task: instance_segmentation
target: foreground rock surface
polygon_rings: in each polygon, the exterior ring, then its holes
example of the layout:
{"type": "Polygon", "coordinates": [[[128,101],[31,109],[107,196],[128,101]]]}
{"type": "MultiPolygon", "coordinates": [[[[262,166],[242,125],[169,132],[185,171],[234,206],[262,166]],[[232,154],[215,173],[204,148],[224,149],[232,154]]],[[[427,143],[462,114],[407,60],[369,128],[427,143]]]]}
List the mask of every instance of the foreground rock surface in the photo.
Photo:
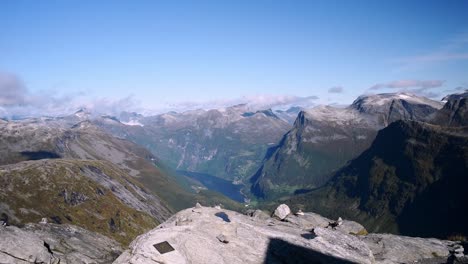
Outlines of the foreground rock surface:
{"type": "Polygon", "coordinates": [[[183,210],[156,228],[134,240],[129,247],[114,263],[149,263],[291,263],[435,263],[444,263],[449,257],[449,249],[453,247],[454,242],[431,239],[414,238],[382,234],[372,234],[363,236],[355,235],[357,233],[365,233],[360,224],[345,220],[341,226],[337,228],[326,227],[330,220],[313,213],[308,213],[298,216],[290,215],[282,221],[272,218],[266,219],[243,215],[232,211],[206,207],[200,207],[183,210]]]}
{"type": "Polygon", "coordinates": [[[0,263],[68,263],[111,263],[122,251],[120,245],[113,240],[99,234],[94,233],[78,227],[70,225],[44,224],[28,224],[24,228],[20,228],[13,226],[0,226],[0,263]]]}

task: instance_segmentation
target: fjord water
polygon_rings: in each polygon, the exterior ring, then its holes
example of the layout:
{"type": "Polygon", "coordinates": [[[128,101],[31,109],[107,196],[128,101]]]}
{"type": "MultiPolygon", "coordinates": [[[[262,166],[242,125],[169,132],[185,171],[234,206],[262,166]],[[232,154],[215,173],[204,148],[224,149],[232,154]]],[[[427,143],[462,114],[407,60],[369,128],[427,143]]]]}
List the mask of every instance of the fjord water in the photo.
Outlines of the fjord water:
{"type": "Polygon", "coordinates": [[[199,181],[203,185],[210,190],[215,191],[221,193],[229,198],[238,202],[244,202],[244,197],[241,192],[242,185],[237,185],[228,180],[222,179],[218,177],[209,174],[196,172],[184,171],[177,171],[181,174],[190,178],[199,181]]]}

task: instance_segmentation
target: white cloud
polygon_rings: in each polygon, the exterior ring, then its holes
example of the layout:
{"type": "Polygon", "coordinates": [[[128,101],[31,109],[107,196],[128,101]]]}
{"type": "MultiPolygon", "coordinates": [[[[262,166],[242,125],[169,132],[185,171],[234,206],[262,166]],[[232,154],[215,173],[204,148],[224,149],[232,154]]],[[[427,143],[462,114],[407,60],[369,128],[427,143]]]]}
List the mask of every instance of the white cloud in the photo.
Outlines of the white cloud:
{"type": "Polygon", "coordinates": [[[21,80],[12,74],[0,72],[0,106],[5,107],[13,106],[22,105],[26,104],[28,92],[21,80]]]}
{"type": "Polygon", "coordinates": [[[369,90],[394,89],[406,89],[410,88],[427,89],[440,87],[444,84],[445,80],[397,80],[392,82],[384,83],[379,83],[374,85],[369,88],[369,90]]]}
{"type": "Polygon", "coordinates": [[[81,108],[85,108],[95,115],[100,115],[105,114],[118,116],[122,111],[137,112],[147,115],[173,111],[181,112],[186,110],[223,108],[239,104],[247,104],[251,110],[256,110],[272,108],[279,109],[286,109],[292,106],[310,107],[315,105],[318,97],[314,96],[303,97],[288,95],[257,95],[245,96],[233,99],[224,99],[195,102],[168,103],[159,105],[150,109],[145,109],[141,107],[141,103],[132,96],[119,99],[101,98],[90,98],[81,93],[73,94],[62,94],[56,91],[44,91],[32,93],[26,88],[21,79],[14,75],[0,72],[0,117],[17,118],[44,116],[60,116],[73,113],[81,108]]]}
{"type": "Polygon", "coordinates": [[[136,111],[140,110],[138,107],[139,103],[131,96],[120,99],[97,98],[89,99],[83,93],[73,94],[63,94],[53,91],[44,91],[33,93],[27,89],[21,79],[13,74],[0,72],[0,117],[5,117],[9,118],[47,116],[58,116],[72,113],[81,108],[86,108],[97,114],[103,114],[116,115],[123,111],[136,111]]]}
{"type": "Polygon", "coordinates": [[[430,98],[438,98],[441,94],[438,88],[442,87],[446,81],[443,80],[396,80],[391,82],[385,83],[379,83],[372,86],[367,91],[376,90],[390,90],[393,92],[409,92],[417,95],[424,96],[430,98]]]}
{"type": "Polygon", "coordinates": [[[336,87],[332,87],[328,89],[328,93],[343,93],[344,89],[343,87],[339,86],[334,86],[336,87]]]}
{"type": "Polygon", "coordinates": [[[245,96],[233,99],[220,99],[207,101],[193,102],[188,102],[166,103],[154,108],[150,111],[146,111],[146,115],[166,112],[171,111],[181,112],[190,110],[201,109],[206,109],[204,110],[223,108],[240,104],[246,104],[253,110],[261,110],[270,108],[281,109],[286,109],[292,106],[309,107],[316,105],[316,101],[320,98],[316,96],[310,96],[304,97],[288,95],[257,95],[245,96]]]}

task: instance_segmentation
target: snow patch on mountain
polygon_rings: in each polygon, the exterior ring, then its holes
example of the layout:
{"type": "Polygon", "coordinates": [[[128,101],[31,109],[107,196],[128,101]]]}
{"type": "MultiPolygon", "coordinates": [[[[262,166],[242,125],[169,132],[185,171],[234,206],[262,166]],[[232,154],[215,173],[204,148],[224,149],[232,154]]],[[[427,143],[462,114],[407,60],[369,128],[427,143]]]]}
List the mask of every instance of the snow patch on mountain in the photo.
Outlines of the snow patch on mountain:
{"type": "Polygon", "coordinates": [[[143,127],[144,125],[137,120],[131,120],[127,122],[120,122],[123,124],[131,126],[139,126],[143,127]]]}
{"type": "Polygon", "coordinates": [[[325,106],[321,105],[323,106],[318,106],[311,109],[305,110],[306,117],[307,119],[322,122],[331,122],[335,123],[339,125],[343,125],[352,121],[357,122],[368,121],[365,116],[360,113],[354,109],[348,108],[338,108],[330,106],[325,106]]]}
{"type": "Polygon", "coordinates": [[[368,95],[363,95],[359,97],[354,101],[353,105],[356,105],[358,103],[362,105],[375,106],[384,106],[390,104],[394,100],[403,100],[413,104],[424,105],[428,105],[436,109],[442,108],[443,104],[439,102],[423,97],[419,96],[409,93],[382,93],[384,94],[368,95]]]}

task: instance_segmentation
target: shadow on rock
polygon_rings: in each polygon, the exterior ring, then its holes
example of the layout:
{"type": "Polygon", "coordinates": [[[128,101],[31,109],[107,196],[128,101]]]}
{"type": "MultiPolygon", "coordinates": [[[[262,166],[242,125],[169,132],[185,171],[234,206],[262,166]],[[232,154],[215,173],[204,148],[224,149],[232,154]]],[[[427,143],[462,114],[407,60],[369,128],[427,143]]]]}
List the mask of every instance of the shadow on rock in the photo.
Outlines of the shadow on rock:
{"type": "Polygon", "coordinates": [[[279,239],[274,238],[270,240],[267,250],[266,258],[265,259],[264,264],[270,264],[274,263],[283,264],[306,264],[345,263],[354,263],[349,261],[330,256],[314,250],[289,243],[289,242],[279,239]]]}

